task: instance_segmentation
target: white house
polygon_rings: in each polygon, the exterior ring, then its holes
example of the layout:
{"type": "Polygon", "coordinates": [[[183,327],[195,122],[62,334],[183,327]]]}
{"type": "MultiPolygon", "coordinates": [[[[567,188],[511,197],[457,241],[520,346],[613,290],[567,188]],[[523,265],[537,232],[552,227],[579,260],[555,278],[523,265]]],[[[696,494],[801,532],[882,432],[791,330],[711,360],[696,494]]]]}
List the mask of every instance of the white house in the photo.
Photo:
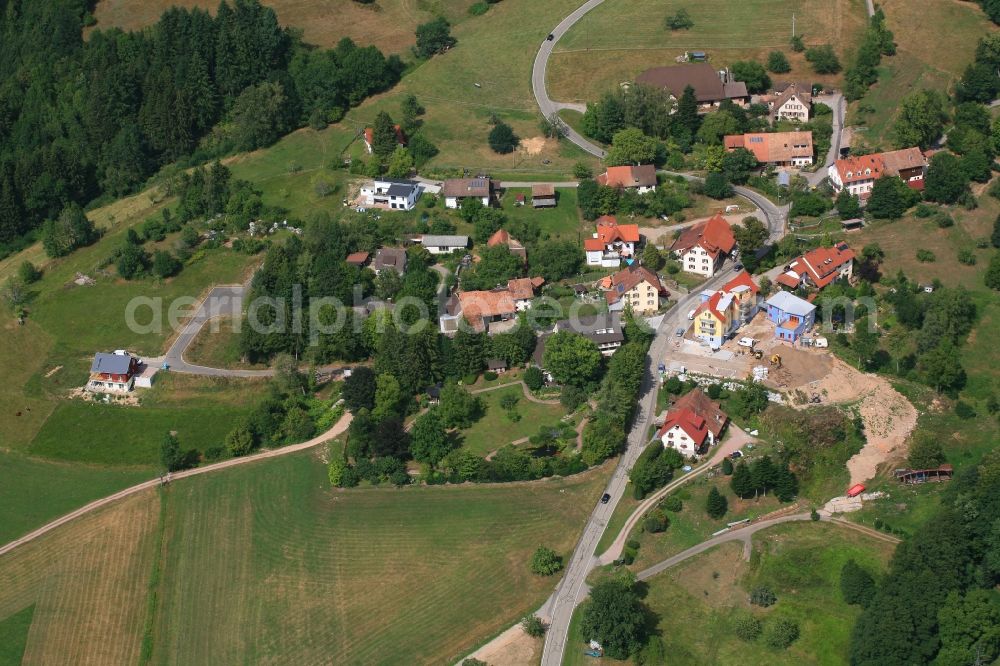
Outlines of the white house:
{"type": "Polygon", "coordinates": [[[596,231],[591,238],[584,240],[587,265],[598,266],[606,268],[616,268],[620,266],[621,261],[635,256],[636,247],[640,241],[640,232],[637,224],[619,224],[614,216],[606,215],[599,218],[596,223],[596,231]]]}
{"type": "Polygon", "coordinates": [[[782,89],[778,86],[773,94],[761,96],[760,101],[769,107],[771,121],[790,120],[798,122],[808,122],[812,103],[812,87],[808,84],[789,83],[782,89]]]}
{"type": "Polygon", "coordinates": [[[85,388],[88,392],[119,394],[128,393],[134,388],[136,377],[140,372],[141,366],[140,360],[123,350],[117,350],[112,353],[97,353],[93,359],[88,382],[85,388]]]}
{"type": "Polygon", "coordinates": [[[684,271],[710,277],[714,276],[721,267],[726,257],[732,253],[736,246],[736,242],[728,223],[719,212],[709,220],[685,229],[669,249],[680,259],[684,271]]]}
{"type": "Polygon", "coordinates": [[[728,421],[728,416],[699,389],[695,389],[677,400],[667,413],[663,424],[656,433],[665,448],[673,448],[686,457],[699,457],[707,453],[710,447],[718,442],[728,421]]]}
{"type": "Polygon", "coordinates": [[[453,209],[459,208],[464,200],[470,198],[479,199],[484,206],[490,206],[492,199],[494,186],[489,178],[468,178],[464,179],[449,179],[444,181],[441,192],[445,199],[446,208],[453,209]]]}
{"type": "Polygon", "coordinates": [[[426,234],[420,237],[420,243],[432,254],[449,254],[457,250],[464,250],[468,248],[469,244],[469,237],[460,235],[434,235],[426,234]]]}
{"type": "Polygon", "coordinates": [[[410,210],[414,208],[422,190],[420,183],[411,180],[377,179],[362,185],[358,202],[359,207],[369,207],[390,210],[410,210]]]}

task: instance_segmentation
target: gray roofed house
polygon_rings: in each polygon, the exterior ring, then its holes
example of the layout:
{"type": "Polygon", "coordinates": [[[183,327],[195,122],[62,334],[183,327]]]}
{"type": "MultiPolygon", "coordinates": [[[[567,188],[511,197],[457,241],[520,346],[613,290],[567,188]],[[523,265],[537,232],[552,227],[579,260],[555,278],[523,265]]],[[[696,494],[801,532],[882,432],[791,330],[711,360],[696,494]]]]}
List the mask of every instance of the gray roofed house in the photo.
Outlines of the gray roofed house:
{"type": "Polygon", "coordinates": [[[494,190],[498,189],[499,183],[484,177],[477,178],[449,179],[443,182],[441,193],[445,200],[446,207],[454,209],[459,207],[463,199],[470,198],[477,198],[485,205],[490,205],[492,201],[494,190]]]}
{"type": "Polygon", "coordinates": [[[724,100],[728,99],[739,105],[748,104],[750,98],[744,82],[734,81],[729,78],[728,71],[724,71],[722,75],[711,65],[706,63],[657,67],[646,70],[637,77],[636,83],[667,89],[675,98],[680,99],[686,87],[692,86],[701,111],[708,111],[717,106],[724,100]]]}
{"type": "Polygon", "coordinates": [[[391,268],[401,275],[405,273],[407,258],[406,251],[402,248],[379,248],[376,252],[375,258],[372,264],[372,268],[377,275],[383,270],[391,268]]]}
{"type": "Polygon", "coordinates": [[[91,366],[90,377],[85,387],[86,391],[105,393],[126,393],[132,390],[135,384],[135,377],[139,374],[141,366],[139,359],[122,350],[111,353],[96,353],[91,366]]]}
{"type": "Polygon", "coordinates": [[[420,239],[420,243],[432,254],[449,254],[456,250],[463,249],[467,249],[469,245],[469,237],[460,235],[435,235],[425,234],[420,239]]]}
{"type": "Polygon", "coordinates": [[[619,312],[597,314],[593,316],[583,317],[558,321],[555,325],[555,332],[566,331],[577,333],[593,341],[604,355],[609,356],[622,345],[625,339],[621,322],[621,316],[619,312]]]}

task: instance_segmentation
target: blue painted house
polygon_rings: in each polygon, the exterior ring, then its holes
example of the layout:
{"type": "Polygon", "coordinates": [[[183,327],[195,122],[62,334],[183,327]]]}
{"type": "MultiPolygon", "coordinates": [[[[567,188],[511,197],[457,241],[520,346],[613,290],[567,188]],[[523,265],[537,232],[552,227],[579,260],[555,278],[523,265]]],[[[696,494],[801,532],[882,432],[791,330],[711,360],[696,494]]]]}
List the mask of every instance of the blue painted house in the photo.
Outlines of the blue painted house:
{"type": "Polygon", "coordinates": [[[786,291],[779,291],[765,301],[767,313],[767,318],[775,324],[775,335],[778,339],[794,343],[806,332],[812,328],[815,322],[815,316],[816,306],[786,291]]]}

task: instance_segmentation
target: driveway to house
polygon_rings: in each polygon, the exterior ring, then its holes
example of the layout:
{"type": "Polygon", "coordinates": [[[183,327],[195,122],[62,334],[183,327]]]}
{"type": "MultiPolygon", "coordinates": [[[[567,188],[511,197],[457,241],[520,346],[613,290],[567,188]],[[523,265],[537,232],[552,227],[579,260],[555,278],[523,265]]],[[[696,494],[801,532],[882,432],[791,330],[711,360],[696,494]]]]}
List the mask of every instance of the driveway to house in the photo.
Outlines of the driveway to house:
{"type": "Polygon", "coordinates": [[[266,459],[287,455],[309,449],[332,439],[347,431],[353,417],[350,412],[345,412],[343,416],[327,431],[305,442],[276,449],[270,449],[251,455],[231,459],[217,463],[168,474],[164,477],[152,479],[124,489],[104,498],[96,500],[57,519],[19,538],[0,547],[1,556],[75,519],[141,491],[154,488],[159,485],[194,476],[215,472],[237,466],[266,459]]]}
{"type": "Polygon", "coordinates": [[[846,101],[842,94],[836,93],[829,95],[817,96],[812,100],[816,103],[823,103],[833,110],[831,144],[825,162],[816,172],[804,174],[810,185],[816,187],[827,175],[828,167],[832,166],[838,157],[840,152],[843,124],[846,111],[846,101]]]}

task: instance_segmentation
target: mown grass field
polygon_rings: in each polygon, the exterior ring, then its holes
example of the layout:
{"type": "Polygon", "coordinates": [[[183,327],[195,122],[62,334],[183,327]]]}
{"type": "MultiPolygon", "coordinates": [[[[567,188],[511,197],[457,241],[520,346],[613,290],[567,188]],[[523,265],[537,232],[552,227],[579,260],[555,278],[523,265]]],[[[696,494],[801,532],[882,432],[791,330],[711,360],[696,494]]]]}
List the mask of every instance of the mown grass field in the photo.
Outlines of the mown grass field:
{"type": "Polygon", "coordinates": [[[848,116],[849,123],[867,126],[860,139],[872,146],[889,146],[891,141],[890,131],[900,100],[914,90],[924,88],[950,93],[950,88],[972,61],[978,40],[985,34],[998,29],[983,13],[976,3],[950,0],[923,0],[916,12],[914,5],[906,0],[886,0],[878,4],[885,10],[888,28],[893,31],[897,47],[897,55],[883,58],[879,81],[861,101],[851,105],[848,116]]]}
{"type": "Polygon", "coordinates": [[[585,232],[585,226],[591,224],[582,221],[577,203],[576,190],[571,188],[557,188],[557,206],[553,208],[534,209],[531,205],[530,188],[511,188],[506,191],[501,203],[502,208],[510,221],[524,220],[537,227],[542,237],[549,237],[575,241],[579,241],[585,232]],[[515,205],[516,194],[525,194],[526,203],[523,207],[515,205]]]}
{"type": "MultiPolygon", "coordinates": [[[[417,25],[443,14],[452,24],[468,17],[467,10],[474,0],[421,0],[417,3],[406,0],[383,0],[367,5],[348,0],[325,0],[321,2],[296,0],[263,0],[262,4],[273,7],[281,24],[302,30],[305,41],[324,47],[333,47],[342,38],[349,37],[361,45],[374,44],[387,53],[402,53],[415,43],[414,30],[417,25]]],[[[98,0],[94,12],[99,30],[117,26],[127,30],[135,30],[155,23],[164,10],[172,6],[203,9],[214,13],[219,5],[213,0],[98,0]]]]}
{"type": "Polygon", "coordinates": [[[138,407],[98,404],[77,400],[60,402],[27,449],[31,454],[47,458],[115,466],[127,465],[158,466],[160,444],[166,432],[175,432],[183,450],[196,449],[203,452],[208,448],[223,446],[225,436],[250,409],[260,395],[261,383],[253,380],[231,380],[162,374],[138,407]]]}
{"type": "Polygon", "coordinates": [[[240,352],[239,343],[240,335],[234,329],[234,323],[231,316],[215,321],[217,328],[213,328],[212,323],[203,327],[186,351],[184,357],[189,363],[210,367],[242,369],[263,369],[268,365],[244,362],[240,352]]]}
{"type": "Polygon", "coordinates": [[[461,431],[463,446],[476,454],[485,455],[511,442],[535,434],[541,426],[557,424],[566,411],[558,404],[552,405],[540,404],[527,400],[520,385],[477,394],[485,409],[484,415],[469,428],[461,431]],[[513,421],[499,403],[507,395],[517,397],[517,402],[513,411],[520,416],[519,420],[513,421]]]}
{"type": "Polygon", "coordinates": [[[568,479],[509,485],[331,491],[323,464],[309,452],[174,483],[163,492],[163,510],[157,491],[141,494],[64,527],[0,559],[0,622],[35,603],[34,617],[25,657],[31,662],[136,663],[145,635],[151,663],[327,663],[332,657],[339,663],[451,663],[537,605],[548,595],[555,581],[530,575],[527,562],[540,543],[567,554],[602,487],[606,468],[568,479]],[[162,530],[160,557],[155,545],[162,530]],[[150,585],[155,567],[159,583],[150,585]]]}
{"type": "Polygon", "coordinates": [[[746,0],[736,3],[725,0],[708,0],[700,3],[666,2],[659,0],[609,0],[590,12],[560,40],[550,61],[548,73],[549,92],[553,99],[569,102],[594,101],[623,82],[633,81],[638,74],[650,67],[674,64],[675,58],[687,51],[702,50],[708,53],[711,64],[718,69],[738,60],[757,60],[764,63],[770,50],[782,50],[793,68],[789,73],[773,76],[778,80],[805,80],[827,84],[838,84],[839,76],[821,76],[814,74],[802,54],[792,52],[789,41],[792,34],[792,15],[796,22],[796,34],[802,35],[807,46],[830,43],[844,62],[857,43],[865,24],[866,17],[863,0],[794,0],[778,3],[768,0],[746,0]],[[684,7],[695,24],[690,30],[670,31],[664,27],[665,17],[684,7]]]}
{"type": "MultiPolygon", "coordinates": [[[[659,617],[655,632],[663,640],[671,664],[808,664],[839,665],[847,662],[850,631],[860,609],[842,602],[839,586],[840,570],[849,558],[874,572],[883,571],[894,546],[838,526],[806,523],[774,527],[754,536],[751,562],[742,561],[742,544],[725,544],[691,559],[647,581],[644,603],[659,617]],[[765,624],[779,618],[793,619],[800,627],[800,638],[784,651],[769,649],[760,639],[754,643],[743,642],[733,634],[733,623],[739,612],[752,612],[765,624]],[[774,591],[779,601],[767,610],[748,605],[748,590],[758,585],[766,585],[774,591]]],[[[580,611],[576,611],[564,662],[569,665],[622,663],[609,660],[595,660],[583,656],[584,638],[579,629],[580,611]]]]}

